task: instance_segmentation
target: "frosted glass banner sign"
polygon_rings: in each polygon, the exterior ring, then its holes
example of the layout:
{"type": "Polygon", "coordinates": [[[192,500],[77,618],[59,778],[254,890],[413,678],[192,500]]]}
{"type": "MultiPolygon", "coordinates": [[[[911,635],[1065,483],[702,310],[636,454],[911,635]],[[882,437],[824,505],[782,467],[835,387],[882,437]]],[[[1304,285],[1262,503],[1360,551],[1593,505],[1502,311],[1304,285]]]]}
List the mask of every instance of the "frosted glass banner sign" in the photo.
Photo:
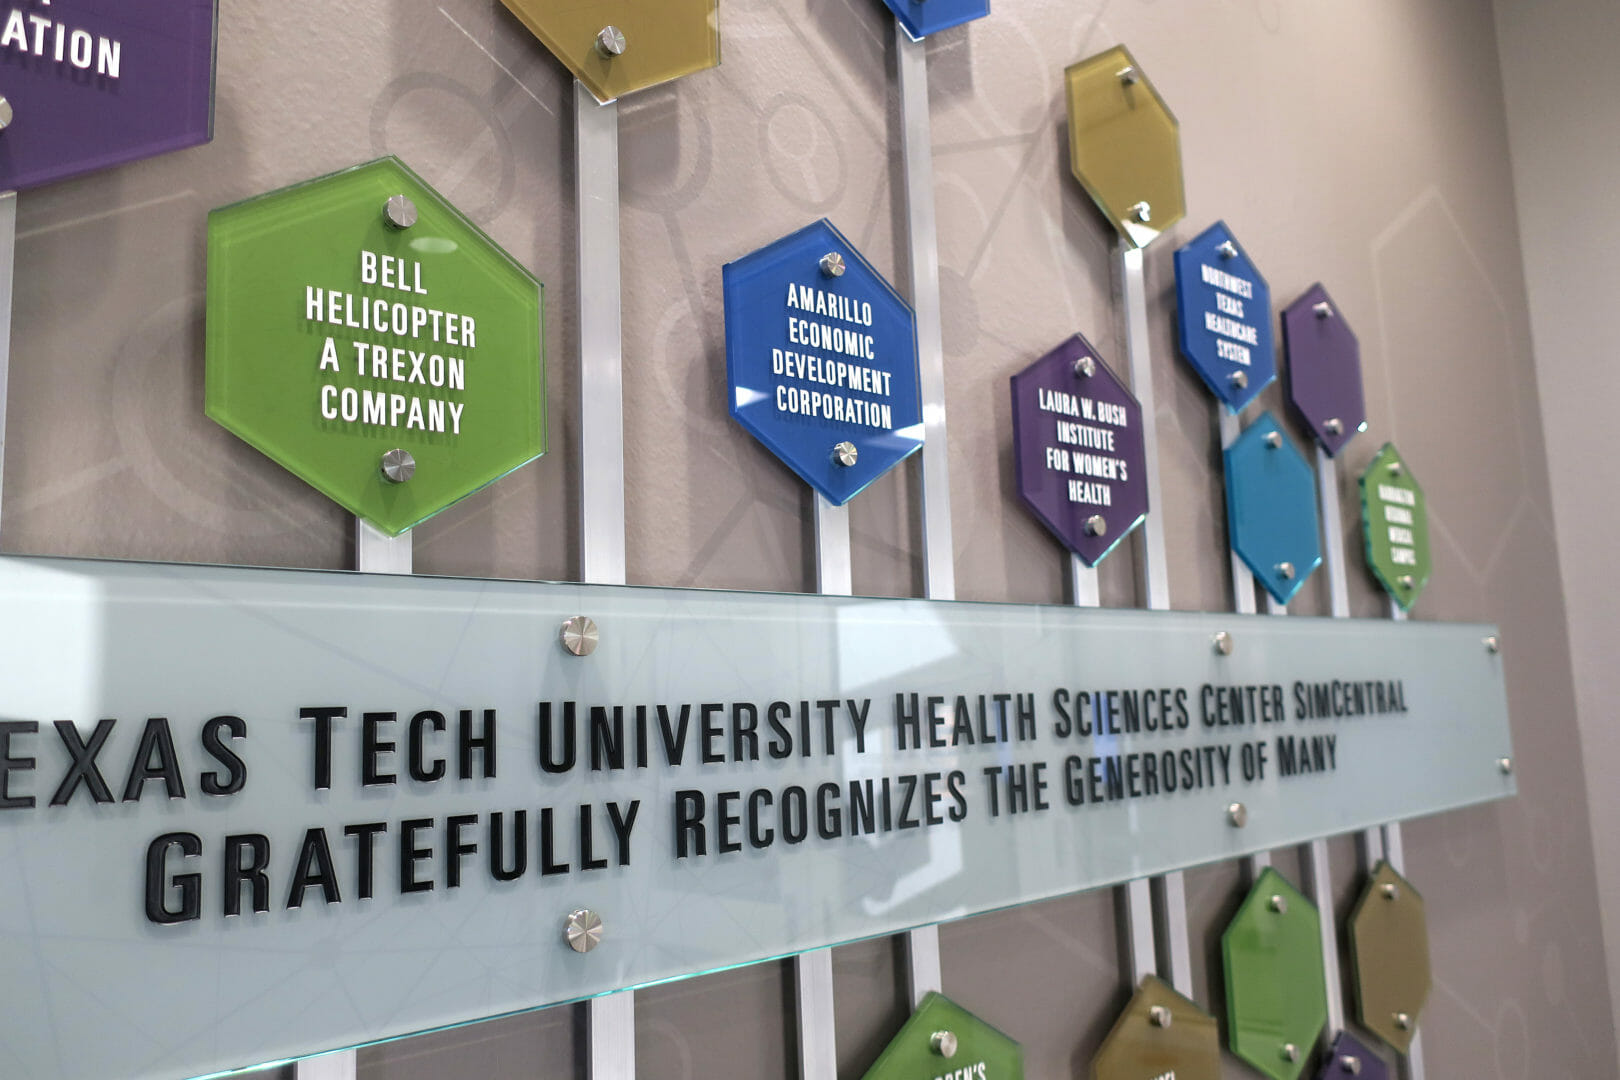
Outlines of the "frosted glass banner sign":
{"type": "Polygon", "coordinates": [[[29,3],[13,0],[0,10],[0,191],[23,189],[205,142],[212,137],[217,0],[60,0],[29,3]]]}
{"type": "Polygon", "coordinates": [[[1253,617],[0,558],[0,944],[12,993],[0,1018],[6,1080],[170,1080],[400,1035],[847,941],[1513,794],[1501,656],[1483,645],[1491,626],[1253,617]],[[578,953],[564,939],[571,913],[601,918],[601,945],[578,953]],[[577,616],[593,619],[600,644],[575,656],[559,631],[577,616]]]}

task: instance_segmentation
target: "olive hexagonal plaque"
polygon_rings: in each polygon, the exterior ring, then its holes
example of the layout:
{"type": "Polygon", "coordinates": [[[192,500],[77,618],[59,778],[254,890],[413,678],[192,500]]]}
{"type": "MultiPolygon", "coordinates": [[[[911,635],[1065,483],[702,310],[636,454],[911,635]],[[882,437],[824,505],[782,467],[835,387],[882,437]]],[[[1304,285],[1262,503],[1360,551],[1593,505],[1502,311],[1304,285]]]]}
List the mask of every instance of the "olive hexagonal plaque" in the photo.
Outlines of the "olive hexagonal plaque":
{"type": "Polygon", "coordinates": [[[1271,1080],[1297,1080],[1328,1016],[1318,912],[1305,897],[1273,869],[1267,867],[1222,936],[1230,1049],[1271,1080]]]}
{"type": "Polygon", "coordinates": [[[546,446],[541,284],[397,159],[386,158],[213,211],[208,220],[206,414],[345,508],[395,536],[541,455],[546,446]]]}
{"type": "Polygon", "coordinates": [[[1350,917],[1349,932],[1358,1018],[1363,1026],[1404,1054],[1409,1049],[1430,990],[1431,976],[1424,901],[1419,893],[1386,862],[1380,862],[1350,917]]]}
{"type": "Polygon", "coordinates": [[[1105,216],[1133,246],[1144,247],[1186,214],[1178,122],[1128,50],[1120,45],[1067,68],[1065,76],[1072,171],[1105,216]]]}
{"type": "Polygon", "coordinates": [[[1024,1080],[1023,1052],[1020,1044],[937,992],[931,992],[866,1073],[865,1080],[1006,1080],[1024,1080]]]}
{"type": "Polygon", "coordinates": [[[1147,975],[1102,1044],[1092,1065],[1091,1080],[1157,1080],[1162,1077],[1173,1077],[1177,1080],[1220,1080],[1221,1072],[1219,1030],[1215,1019],[1159,978],[1147,975]]]}
{"type": "Polygon", "coordinates": [[[1430,578],[1432,570],[1427,521],[1426,498],[1419,483],[1393,444],[1385,444],[1360,477],[1366,560],[1375,577],[1403,610],[1410,610],[1430,578]]]}
{"type": "Polygon", "coordinates": [[[717,0],[502,0],[505,6],[531,31],[598,100],[604,102],[720,64],[720,43],[717,0]]]}

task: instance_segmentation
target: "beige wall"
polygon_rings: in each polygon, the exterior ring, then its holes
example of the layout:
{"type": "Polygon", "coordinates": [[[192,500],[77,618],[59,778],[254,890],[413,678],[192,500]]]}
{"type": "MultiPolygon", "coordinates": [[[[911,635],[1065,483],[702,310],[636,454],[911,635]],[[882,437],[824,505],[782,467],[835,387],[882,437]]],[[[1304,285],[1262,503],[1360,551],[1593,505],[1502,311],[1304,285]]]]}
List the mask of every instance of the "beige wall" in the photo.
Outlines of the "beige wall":
{"type": "Polygon", "coordinates": [[[1615,538],[1620,535],[1620,504],[1612,478],[1612,430],[1620,393],[1620,369],[1616,369],[1613,299],[1620,291],[1620,143],[1614,136],[1620,108],[1620,69],[1613,64],[1613,45],[1620,40],[1620,4],[1612,0],[1543,0],[1533,5],[1498,1],[1496,12],[1535,353],[1572,657],[1600,897],[1611,988],[1620,972],[1620,805],[1610,789],[1620,763],[1620,736],[1612,707],[1620,689],[1613,653],[1620,636],[1620,613],[1614,586],[1615,538]]]}
{"type": "MultiPolygon", "coordinates": [[[[1125,41],[1181,118],[1191,216],[1148,254],[1167,536],[1175,607],[1218,610],[1229,605],[1217,448],[1208,396],[1173,354],[1171,252],[1219,216],[1232,225],[1284,304],[1320,278],[1362,339],[1371,427],[1344,454],[1347,477],[1394,438],[1430,493],[1437,571],[1417,617],[1501,622],[1523,795],[1515,801],[1414,823],[1407,832],[1411,875],[1429,901],[1436,985],[1424,1023],[1431,1077],[1607,1077],[1617,1075],[1585,796],[1492,14],[1484,0],[1158,0],[1000,0],[993,16],[930,43],[957,573],[964,598],[1061,603],[1065,557],[1015,500],[1006,379],[1075,329],[1121,360],[1110,232],[1067,174],[1060,89],[1064,64],[1125,41]]],[[[341,512],[202,418],[203,229],[208,208],[385,153],[397,153],[535,270],[548,286],[553,453],[417,530],[417,565],[422,572],[568,578],[578,567],[571,86],[496,0],[228,1],[221,19],[218,135],[213,145],[23,196],[3,546],[15,551],[314,566],[346,566],[351,527],[341,512]]],[[[639,583],[798,590],[812,587],[806,489],[725,416],[719,265],[826,214],[883,270],[902,279],[891,22],[876,0],[723,0],[724,67],[626,100],[622,115],[630,579],[639,583]]],[[[970,920],[942,931],[946,991],[1028,1045],[1031,1078],[1080,1076],[1123,998],[1110,895],[1090,894],[970,920]]],[[[645,1077],[755,1080],[792,1074],[792,1005],[786,966],[768,965],[653,989],[638,996],[638,1054],[645,1077]]],[[[365,1078],[569,1076],[578,1065],[577,1010],[561,1009],[362,1052],[365,1078]]],[[[921,587],[914,464],[871,487],[853,506],[857,591],[911,594],[921,587]]],[[[893,943],[878,941],[836,951],[839,1055],[848,1076],[860,1076],[904,1014],[893,943]]],[[[1215,939],[1242,888],[1234,866],[1196,870],[1188,882],[1202,1001],[1219,1009],[1215,939]]],[[[1104,564],[1104,602],[1136,603],[1131,552],[1104,564]]],[[[1350,586],[1356,615],[1381,616],[1384,602],[1354,558],[1350,586]]],[[[1333,843],[1341,916],[1356,887],[1352,844],[1333,843]]],[[[1326,582],[1310,582],[1294,612],[1324,612],[1326,582]]],[[[1350,483],[1345,486],[1347,539],[1356,542],[1350,483]]]]}

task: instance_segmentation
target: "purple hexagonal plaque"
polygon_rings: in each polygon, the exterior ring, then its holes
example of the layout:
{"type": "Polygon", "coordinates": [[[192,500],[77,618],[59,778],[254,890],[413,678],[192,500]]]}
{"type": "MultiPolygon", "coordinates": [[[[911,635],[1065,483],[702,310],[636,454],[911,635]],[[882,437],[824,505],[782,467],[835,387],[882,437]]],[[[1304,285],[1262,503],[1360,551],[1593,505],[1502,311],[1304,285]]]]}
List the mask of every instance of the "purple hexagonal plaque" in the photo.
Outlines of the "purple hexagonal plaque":
{"type": "Polygon", "coordinates": [[[1367,427],[1358,340],[1324,286],[1317,283],[1285,310],[1282,319],[1289,374],[1289,395],[1296,409],[1327,454],[1335,456],[1354,435],[1367,427]]]}
{"type": "Polygon", "coordinates": [[[216,0],[42,0],[10,7],[0,19],[0,92],[9,108],[0,108],[0,117],[11,116],[0,135],[0,190],[19,190],[205,142],[212,136],[216,0]]]}
{"type": "Polygon", "coordinates": [[[1141,408],[1135,398],[1083,337],[1076,335],[1011,379],[1016,470],[1020,495],[1038,518],[1089,567],[1100,561],[1147,515],[1148,503],[1141,408]]]}
{"type": "Polygon", "coordinates": [[[1340,1032],[1333,1042],[1330,1052],[1324,1057],[1316,1080],[1389,1080],[1390,1073],[1386,1064],[1379,1055],[1354,1036],[1347,1032],[1340,1032]]]}

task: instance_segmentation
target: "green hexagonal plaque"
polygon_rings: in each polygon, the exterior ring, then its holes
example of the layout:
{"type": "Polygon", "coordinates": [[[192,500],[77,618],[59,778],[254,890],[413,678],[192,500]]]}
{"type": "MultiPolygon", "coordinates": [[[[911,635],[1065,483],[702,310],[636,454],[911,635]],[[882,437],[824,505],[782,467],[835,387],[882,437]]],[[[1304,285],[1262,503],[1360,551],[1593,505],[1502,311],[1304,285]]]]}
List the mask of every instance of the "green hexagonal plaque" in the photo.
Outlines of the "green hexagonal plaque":
{"type": "Polygon", "coordinates": [[[402,163],[390,157],[215,210],[208,220],[206,407],[209,416],[351,512],[395,536],[541,455],[547,446],[541,283],[402,163]]]}
{"type": "Polygon", "coordinates": [[[1177,120],[1126,47],[1118,46],[1069,67],[1065,72],[1071,170],[1105,216],[1131,245],[1143,248],[1187,214],[1177,120]]]}
{"type": "Polygon", "coordinates": [[[937,992],[931,992],[864,1076],[866,1080],[1023,1080],[1023,1050],[1018,1043],[937,992]]]}
{"type": "Polygon", "coordinates": [[[1367,563],[1380,583],[1403,610],[1410,610],[1432,573],[1425,494],[1393,444],[1386,443],[1361,475],[1360,482],[1367,563]]]}
{"type": "Polygon", "coordinates": [[[1350,917],[1349,932],[1358,1018],[1362,1025],[1405,1055],[1409,1049],[1432,984],[1424,900],[1412,885],[1385,862],[1380,862],[1350,917]]]}
{"type": "Polygon", "coordinates": [[[1273,869],[1267,867],[1222,936],[1230,1049],[1271,1080],[1297,1080],[1328,1017],[1319,914],[1306,898],[1273,869]]]}
{"type": "Polygon", "coordinates": [[[1092,1080],[1157,1080],[1169,1076],[1177,1080],[1220,1080],[1221,1070],[1219,1033],[1216,1019],[1156,976],[1146,976],[1097,1052],[1091,1071],[1092,1080]]]}

